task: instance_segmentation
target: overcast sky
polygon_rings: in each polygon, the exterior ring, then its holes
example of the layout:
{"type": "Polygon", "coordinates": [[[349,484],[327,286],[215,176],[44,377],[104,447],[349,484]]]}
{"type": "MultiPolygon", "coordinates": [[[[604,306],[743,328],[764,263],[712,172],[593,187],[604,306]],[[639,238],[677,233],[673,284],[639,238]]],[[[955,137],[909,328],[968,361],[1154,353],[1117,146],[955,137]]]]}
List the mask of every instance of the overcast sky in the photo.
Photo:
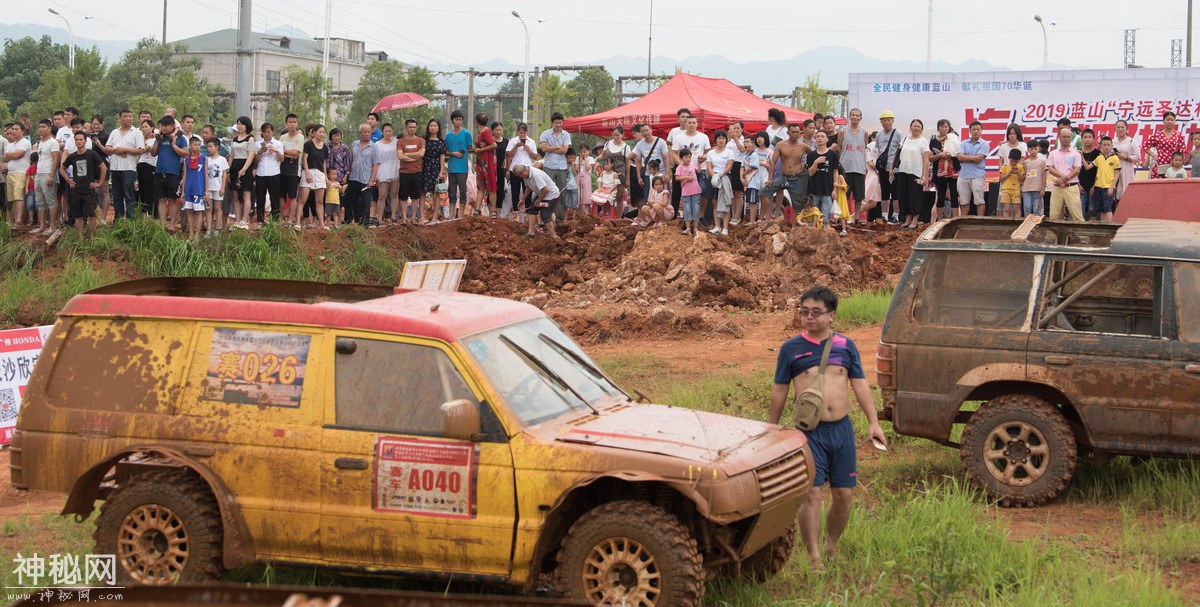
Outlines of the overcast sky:
{"type": "MultiPolygon", "coordinates": [[[[473,64],[496,58],[522,64],[525,34],[509,10],[518,10],[531,27],[533,64],[586,63],[618,54],[646,56],[650,0],[537,1],[533,0],[461,0],[457,2],[405,0],[333,0],[332,35],[366,40],[368,50],[384,50],[401,61],[473,64]]],[[[1040,0],[934,0],[933,59],[955,63],[971,57],[1015,69],[1038,69],[1042,63],[1042,31],[1032,16],[1040,14],[1048,26],[1050,63],[1083,67],[1112,68],[1122,67],[1124,28],[1138,28],[1137,62],[1148,67],[1169,67],[1170,39],[1184,39],[1187,0],[1040,0]]],[[[820,3],[809,0],[761,0],[745,3],[722,0],[654,1],[653,55],[677,58],[720,53],[739,63],[764,58],[784,58],[829,45],[855,46],[867,56],[922,61],[926,58],[927,0],[848,0],[820,3]]],[[[45,9],[54,7],[75,22],[89,13],[96,18],[76,25],[76,37],[96,39],[130,39],[161,35],[163,2],[159,0],[116,0],[100,3],[104,8],[91,14],[85,3],[54,0],[15,0],[3,19],[62,27],[62,20],[45,9]]],[[[168,0],[168,41],[235,26],[238,0],[168,0]]],[[[325,7],[324,0],[254,0],[253,28],[257,31],[288,24],[316,36],[323,35],[325,7]]],[[[670,71],[674,66],[654,64],[655,71],[670,71]]],[[[1192,56],[1200,65],[1200,48],[1192,56]]]]}

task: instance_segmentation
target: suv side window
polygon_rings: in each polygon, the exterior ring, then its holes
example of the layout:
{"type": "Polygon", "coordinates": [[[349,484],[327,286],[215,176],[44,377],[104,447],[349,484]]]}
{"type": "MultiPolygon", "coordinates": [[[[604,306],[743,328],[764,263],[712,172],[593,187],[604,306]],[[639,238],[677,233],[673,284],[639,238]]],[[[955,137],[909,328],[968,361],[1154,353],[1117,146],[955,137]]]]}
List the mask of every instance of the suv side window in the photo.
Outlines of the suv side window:
{"type": "Polygon", "coordinates": [[[1163,275],[1161,266],[1154,265],[1115,263],[1102,261],[1051,259],[1045,289],[1041,299],[1039,329],[1156,337],[1161,335],[1163,275]]]}
{"type": "Polygon", "coordinates": [[[336,426],[344,428],[363,429],[410,435],[442,436],[443,422],[440,406],[445,402],[464,398],[478,405],[478,401],[448,356],[438,348],[419,344],[355,338],[338,337],[335,371],[336,426]]]}
{"type": "Polygon", "coordinates": [[[960,327],[1017,329],[1024,325],[1034,277],[1034,256],[1027,254],[998,254],[990,252],[955,251],[934,251],[929,254],[914,300],[913,319],[917,324],[960,327]]]}
{"type": "Polygon", "coordinates": [[[1200,300],[1195,295],[1200,292],[1200,263],[1190,263],[1176,262],[1176,294],[1175,299],[1179,314],[1179,335],[1182,342],[1200,343],[1200,300]]]}

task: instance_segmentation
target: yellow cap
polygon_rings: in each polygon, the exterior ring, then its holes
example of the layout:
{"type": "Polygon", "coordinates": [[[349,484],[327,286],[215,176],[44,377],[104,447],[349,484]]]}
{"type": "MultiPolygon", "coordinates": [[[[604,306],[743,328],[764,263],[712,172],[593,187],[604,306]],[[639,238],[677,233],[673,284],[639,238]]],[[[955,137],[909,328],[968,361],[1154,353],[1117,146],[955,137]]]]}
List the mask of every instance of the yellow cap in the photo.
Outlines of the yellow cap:
{"type": "Polygon", "coordinates": [[[880,119],[890,118],[894,119],[895,117],[892,111],[890,110],[885,110],[880,114],[880,119]]]}

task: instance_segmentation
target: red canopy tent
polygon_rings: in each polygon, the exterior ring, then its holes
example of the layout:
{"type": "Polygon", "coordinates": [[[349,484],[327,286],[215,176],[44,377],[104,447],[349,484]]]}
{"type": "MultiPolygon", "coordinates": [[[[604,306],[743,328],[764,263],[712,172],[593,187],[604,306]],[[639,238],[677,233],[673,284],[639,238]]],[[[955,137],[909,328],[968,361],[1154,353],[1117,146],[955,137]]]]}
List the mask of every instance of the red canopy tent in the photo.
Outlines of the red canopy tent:
{"type": "Polygon", "coordinates": [[[687,107],[698,120],[698,130],[709,133],[726,128],[732,121],[740,120],[744,123],[746,133],[755,133],[768,127],[767,113],[770,108],[782,109],[788,122],[800,122],[814,115],[762,99],[725,79],[701,77],[679,72],[660,87],[644,96],[624,105],[600,113],[566,119],[562,128],[572,133],[586,133],[608,138],[614,126],[621,125],[628,131],[634,124],[649,123],[657,136],[665,137],[672,128],[678,126],[676,112],[681,108],[687,107]]]}

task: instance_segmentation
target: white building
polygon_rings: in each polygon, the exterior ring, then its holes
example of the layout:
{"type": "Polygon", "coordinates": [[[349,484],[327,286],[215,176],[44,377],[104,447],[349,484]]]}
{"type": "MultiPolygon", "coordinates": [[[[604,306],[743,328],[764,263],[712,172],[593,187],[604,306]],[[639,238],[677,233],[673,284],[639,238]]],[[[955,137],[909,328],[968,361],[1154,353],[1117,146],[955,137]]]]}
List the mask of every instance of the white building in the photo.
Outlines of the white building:
{"type": "MultiPolygon", "coordinates": [[[[269,95],[280,92],[281,73],[288,65],[296,65],[303,69],[310,69],[321,66],[325,39],[313,39],[299,35],[290,36],[279,33],[252,32],[250,46],[252,53],[252,122],[258,126],[265,118],[269,95]]],[[[232,91],[236,88],[236,63],[237,29],[229,28],[177,41],[188,48],[187,55],[201,58],[204,64],[197,75],[232,91]]],[[[366,51],[364,41],[330,37],[329,74],[336,97],[338,92],[353,92],[357,87],[367,63],[389,59],[384,51],[366,51]]]]}

